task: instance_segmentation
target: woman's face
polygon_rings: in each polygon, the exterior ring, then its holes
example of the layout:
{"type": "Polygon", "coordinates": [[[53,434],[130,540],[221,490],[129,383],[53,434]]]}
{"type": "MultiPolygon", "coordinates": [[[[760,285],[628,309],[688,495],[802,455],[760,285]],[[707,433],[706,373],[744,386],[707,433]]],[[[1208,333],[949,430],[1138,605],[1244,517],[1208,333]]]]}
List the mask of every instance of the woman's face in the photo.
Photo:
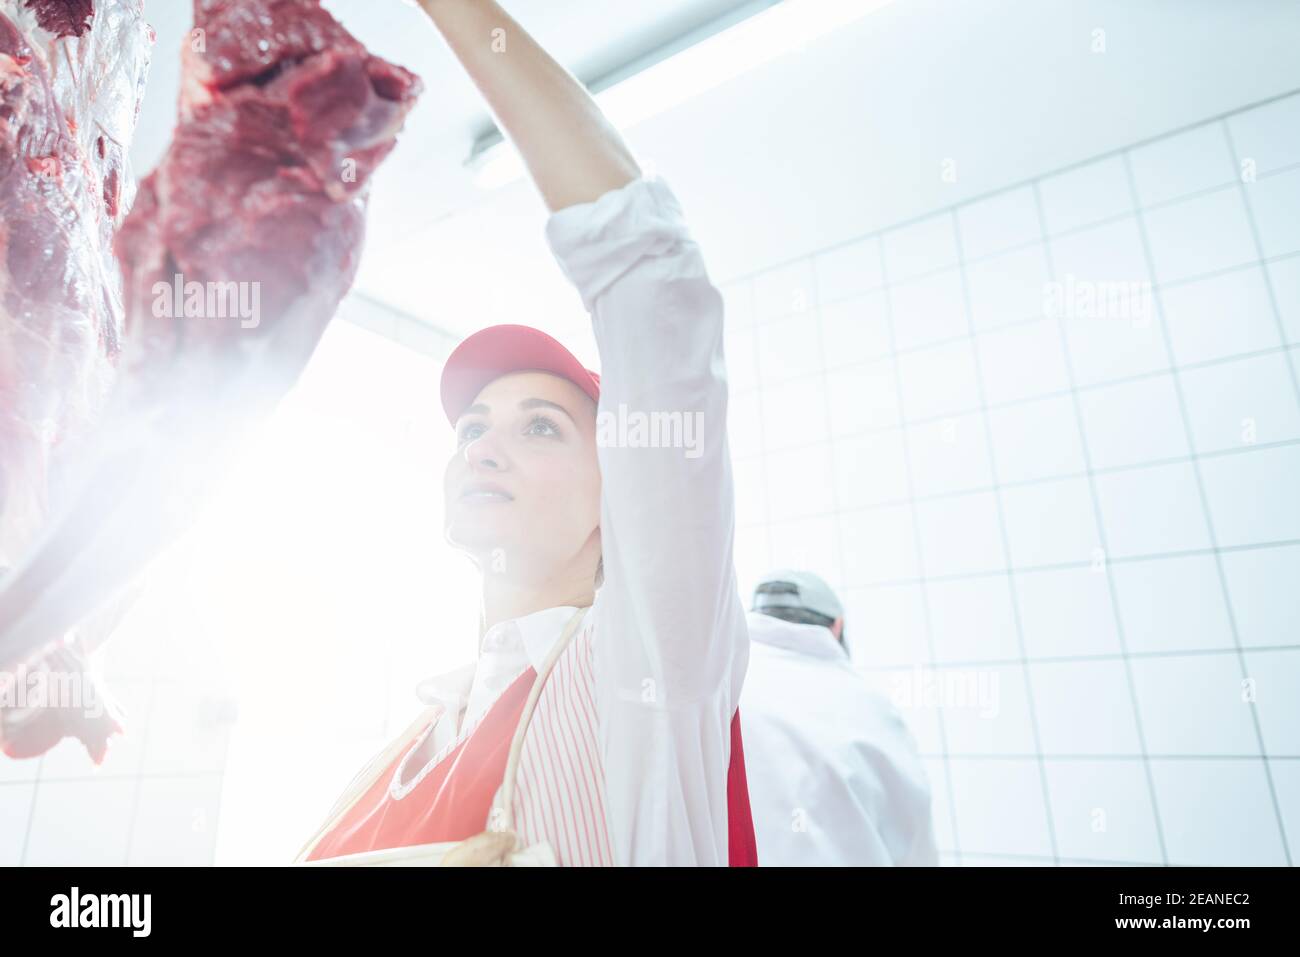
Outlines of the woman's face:
{"type": "Polygon", "coordinates": [[[545,372],[529,371],[504,375],[487,384],[456,424],[457,451],[447,465],[444,484],[447,541],[472,555],[483,570],[515,577],[548,578],[565,574],[569,562],[582,561],[584,548],[598,556],[600,476],[596,453],[596,404],[570,381],[545,372]]]}

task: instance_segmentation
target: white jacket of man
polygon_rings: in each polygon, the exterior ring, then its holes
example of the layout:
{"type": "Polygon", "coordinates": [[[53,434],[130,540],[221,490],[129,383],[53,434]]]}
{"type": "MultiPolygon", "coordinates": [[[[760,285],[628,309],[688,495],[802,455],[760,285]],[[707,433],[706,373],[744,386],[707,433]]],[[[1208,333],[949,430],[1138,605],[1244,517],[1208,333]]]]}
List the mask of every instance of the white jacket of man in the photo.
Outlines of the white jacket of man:
{"type": "Polygon", "coordinates": [[[929,784],[912,735],[892,704],[854,670],[842,646],[826,626],[792,623],[760,613],[749,612],[750,658],[740,704],[749,790],[760,866],[912,866],[937,864],[929,784]]]}

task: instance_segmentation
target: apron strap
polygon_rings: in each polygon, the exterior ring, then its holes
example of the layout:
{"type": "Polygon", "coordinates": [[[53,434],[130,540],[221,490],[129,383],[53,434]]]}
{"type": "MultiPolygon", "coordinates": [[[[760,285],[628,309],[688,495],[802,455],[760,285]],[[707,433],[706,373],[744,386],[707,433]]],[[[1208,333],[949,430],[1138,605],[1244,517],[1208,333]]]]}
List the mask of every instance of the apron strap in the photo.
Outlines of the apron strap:
{"type": "Polygon", "coordinates": [[[559,658],[572,639],[591,605],[578,609],[571,617],[545,659],[530,691],[512,740],[504,775],[502,796],[504,817],[502,830],[513,831],[513,802],[519,765],[526,733],[544,685],[559,658]]]}

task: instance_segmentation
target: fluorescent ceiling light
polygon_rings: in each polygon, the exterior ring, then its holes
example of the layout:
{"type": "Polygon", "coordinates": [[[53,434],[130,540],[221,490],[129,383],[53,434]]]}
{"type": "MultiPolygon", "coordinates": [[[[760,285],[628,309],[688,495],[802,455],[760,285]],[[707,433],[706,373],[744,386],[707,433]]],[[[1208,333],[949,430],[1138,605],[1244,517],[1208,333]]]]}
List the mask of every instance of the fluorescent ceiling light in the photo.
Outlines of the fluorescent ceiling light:
{"type": "MultiPolygon", "coordinates": [[[[616,127],[623,131],[673,108],[744,73],[791,52],[799,52],[815,40],[890,4],[894,0],[783,0],[696,43],[691,43],[595,93],[597,104],[616,127]]],[[[484,189],[496,189],[516,180],[524,174],[523,162],[512,146],[497,136],[491,144],[476,150],[466,164],[475,171],[475,184],[484,189]]]]}

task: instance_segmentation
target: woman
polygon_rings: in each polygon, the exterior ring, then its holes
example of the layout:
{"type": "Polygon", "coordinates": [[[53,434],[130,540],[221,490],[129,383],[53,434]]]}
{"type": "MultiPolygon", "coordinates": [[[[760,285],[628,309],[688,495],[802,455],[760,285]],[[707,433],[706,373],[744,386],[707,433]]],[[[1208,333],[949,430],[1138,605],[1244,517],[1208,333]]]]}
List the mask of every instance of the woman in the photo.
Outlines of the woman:
{"type": "Polygon", "coordinates": [[[464,840],[507,818],[521,846],[548,843],[560,864],[756,864],[736,709],[748,658],[748,636],[733,569],[734,496],[727,445],[722,302],[666,184],[643,176],[634,158],[583,88],[491,0],[421,0],[420,4],[446,40],[520,152],[549,210],[547,241],[592,316],[604,374],[589,372],[555,340],[528,326],[492,326],[461,342],[444,367],[440,396],[459,443],[445,473],[446,538],[473,558],[483,574],[481,646],[476,663],[420,687],[429,709],[359,774],[297,860],[322,860],[362,851],[464,840]],[[698,445],[688,449],[605,440],[597,412],[690,415],[701,425],[698,445]],[[544,678],[519,756],[514,788],[502,788],[511,740],[539,675],[544,678]]]}

